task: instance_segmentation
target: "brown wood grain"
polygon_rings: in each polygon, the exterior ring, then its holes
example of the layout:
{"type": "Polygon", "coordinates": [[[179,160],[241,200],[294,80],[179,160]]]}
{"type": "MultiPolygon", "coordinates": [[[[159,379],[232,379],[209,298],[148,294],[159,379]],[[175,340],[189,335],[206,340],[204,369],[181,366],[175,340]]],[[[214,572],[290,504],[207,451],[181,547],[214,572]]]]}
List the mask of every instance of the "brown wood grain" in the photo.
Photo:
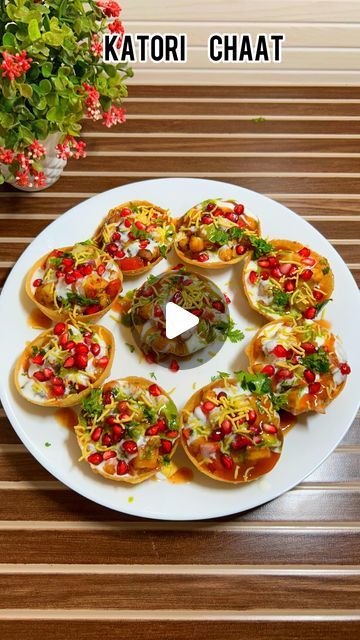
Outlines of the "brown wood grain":
{"type": "Polygon", "coordinates": [[[20,607],[31,609],[73,609],[84,608],[84,602],[88,608],[127,610],[155,610],[159,608],[159,603],[166,602],[167,609],[206,610],[249,611],[263,609],[296,609],[300,599],[303,608],[312,608],[315,599],[319,609],[329,608],[344,609],[356,608],[358,604],[360,588],[359,576],[324,575],[316,576],[266,576],[266,589],[263,588],[265,576],[233,575],[163,575],[159,574],[149,575],[125,574],[117,575],[105,574],[95,575],[90,572],[79,575],[75,574],[67,575],[62,574],[0,575],[0,587],[2,594],[1,608],[11,609],[20,607]],[[15,592],[18,598],[12,597],[15,592]]]}
{"type": "Polygon", "coordinates": [[[169,640],[182,640],[192,636],[200,640],[219,640],[225,633],[227,640],[237,640],[250,637],[256,640],[281,640],[290,637],[294,640],[317,640],[321,637],[328,637],[332,640],[353,640],[360,631],[360,623],[356,621],[328,621],[315,619],[302,622],[295,621],[258,621],[254,615],[254,620],[246,622],[228,620],[224,621],[202,620],[174,621],[138,620],[134,621],[130,620],[102,621],[101,625],[96,621],[76,621],[72,620],[44,621],[39,615],[30,622],[26,620],[6,621],[0,622],[0,631],[4,639],[20,638],[25,636],[29,640],[59,640],[68,640],[73,637],[79,640],[99,640],[99,626],[102,634],[108,637],[115,637],[120,632],[123,637],[144,638],[148,640],[158,640],[163,637],[169,640]]]}
{"type": "MultiPolygon", "coordinates": [[[[194,636],[199,640],[254,638],[258,640],[317,640],[322,636],[335,640],[353,640],[359,633],[359,575],[349,569],[359,564],[359,417],[334,453],[299,486],[260,508],[209,522],[179,523],[153,522],[103,508],[58,483],[24,448],[0,409],[0,545],[3,563],[22,565],[21,571],[0,569],[0,636],[6,640],[23,636],[31,640],[90,640],[104,636],[178,640],[194,636]],[[56,564],[96,564],[100,571],[78,568],[71,573],[56,570],[56,564]],[[97,609],[105,619],[89,621],[85,609],[97,609]],[[145,570],[151,566],[173,566],[173,573],[145,570]],[[120,573],[106,571],[112,565],[127,565],[120,573]],[[275,567],[290,567],[294,570],[277,575],[275,567]],[[219,568],[215,575],[206,570],[208,564],[219,568]],[[61,620],[46,619],[58,611],[61,620]],[[34,574],[28,566],[42,564],[34,574]],[[241,571],[246,566],[253,568],[251,575],[241,571]],[[230,566],[240,569],[232,575],[227,572],[230,566]],[[203,574],[196,573],[194,567],[204,567],[203,574]]],[[[268,194],[306,219],[332,242],[360,284],[359,232],[360,228],[360,103],[360,87],[141,87],[131,85],[127,124],[109,131],[97,123],[86,122],[84,131],[89,157],[78,163],[70,161],[60,181],[46,191],[32,195],[16,192],[7,185],[0,188],[0,287],[13,264],[34,237],[61,214],[97,192],[152,177],[187,175],[217,179],[268,194]]]]}

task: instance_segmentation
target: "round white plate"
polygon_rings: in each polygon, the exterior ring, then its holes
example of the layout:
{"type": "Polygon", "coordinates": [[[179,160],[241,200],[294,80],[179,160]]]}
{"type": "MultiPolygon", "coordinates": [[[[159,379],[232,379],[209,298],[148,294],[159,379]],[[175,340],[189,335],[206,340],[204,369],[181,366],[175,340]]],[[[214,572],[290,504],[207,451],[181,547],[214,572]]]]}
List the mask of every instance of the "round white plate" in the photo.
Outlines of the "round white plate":
{"type": "MultiPolygon", "coordinates": [[[[98,503],[116,510],[144,517],[173,520],[205,519],[237,513],[265,503],[298,484],[320,464],[335,448],[353,421],[358,405],[358,381],[360,377],[360,344],[359,333],[360,303],[356,284],[342,259],[329,243],[308,223],[280,204],[254,192],[221,182],[197,179],[162,179],[140,182],[113,189],[81,203],[57,219],[38,236],[21,256],[7,279],[0,301],[1,332],[0,337],[1,363],[0,396],[6,412],[15,430],[27,448],[46,469],[62,482],[80,494],[98,503]],[[26,342],[34,339],[39,332],[30,328],[27,321],[32,307],[24,292],[24,279],[28,270],[39,257],[56,247],[66,246],[90,237],[110,208],[132,199],[149,200],[171,210],[176,218],[202,200],[215,197],[232,198],[248,206],[261,220],[263,235],[272,238],[287,238],[302,242],[328,258],[335,275],[335,289],[332,302],[326,307],[326,317],[332,324],[333,330],[342,337],[352,370],[344,390],[323,415],[310,415],[302,417],[286,437],[282,456],[276,467],[263,478],[244,486],[234,486],[218,483],[195,471],[192,482],[175,485],[166,480],[150,481],[134,486],[108,481],[92,473],[87,464],[78,462],[79,450],[74,434],[58,424],[54,418],[54,410],[33,406],[18,396],[12,383],[12,374],[15,362],[26,342]]],[[[173,389],[172,397],[180,410],[195,388],[205,385],[216,372],[237,370],[248,366],[244,350],[257,328],[266,320],[250,310],[245,300],[240,281],[241,265],[223,270],[207,270],[205,275],[213,279],[231,298],[230,312],[238,327],[244,331],[245,339],[236,345],[227,342],[214,358],[196,368],[173,373],[162,367],[141,362],[138,351],[131,353],[126,343],[132,341],[130,330],[117,323],[111,311],[101,322],[113,332],[116,340],[116,354],[110,378],[139,375],[147,378],[154,371],[158,381],[167,391],[173,389]]],[[[143,278],[125,282],[125,290],[138,287],[143,278]]],[[[191,466],[179,449],[174,461],[191,466]]],[[[166,261],[162,261],[153,271],[159,275],[166,267],[166,261]]],[[[178,262],[172,252],[169,259],[174,265],[178,262]]]]}

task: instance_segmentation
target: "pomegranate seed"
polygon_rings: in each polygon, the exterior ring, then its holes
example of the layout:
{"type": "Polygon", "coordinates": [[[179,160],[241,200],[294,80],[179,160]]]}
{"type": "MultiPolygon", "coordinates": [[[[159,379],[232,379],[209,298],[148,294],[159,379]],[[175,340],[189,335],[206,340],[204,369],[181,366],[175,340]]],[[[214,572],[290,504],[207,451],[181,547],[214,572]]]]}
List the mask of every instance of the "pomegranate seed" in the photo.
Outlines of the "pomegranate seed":
{"type": "Polygon", "coordinates": [[[292,281],[286,281],[284,285],[284,288],[286,292],[293,292],[295,289],[295,283],[292,281]]]}
{"type": "Polygon", "coordinates": [[[182,295],[180,291],[176,291],[172,297],[172,301],[174,304],[178,304],[182,299],[182,295]]]}
{"type": "Polygon", "coordinates": [[[274,366],[269,364],[270,365],[266,365],[261,371],[261,374],[267,375],[271,377],[275,374],[275,370],[274,366]]]}
{"type": "Polygon", "coordinates": [[[118,442],[122,439],[125,432],[125,430],[122,426],[115,424],[112,429],[112,439],[114,443],[118,442]]]}
{"type": "Polygon", "coordinates": [[[56,386],[64,386],[63,379],[60,377],[54,376],[52,379],[52,384],[56,386]]]}
{"type": "Polygon", "coordinates": [[[107,433],[103,436],[102,440],[102,444],[105,446],[111,446],[112,442],[112,440],[111,436],[107,433]]]}
{"type": "Polygon", "coordinates": [[[227,393],[223,391],[222,391],[217,394],[217,399],[219,400],[224,397],[225,398],[227,397],[227,393]]]}
{"type": "Polygon", "coordinates": [[[62,264],[66,266],[72,266],[74,264],[74,260],[71,258],[66,258],[66,257],[62,259],[62,264]]]}
{"type": "Polygon", "coordinates": [[[310,370],[308,370],[308,369],[304,371],[304,377],[307,383],[309,383],[309,384],[314,382],[316,377],[314,373],[310,370]]]}
{"type": "Polygon", "coordinates": [[[160,452],[161,455],[165,455],[169,453],[172,449],[172,445],[173,446],[171,441],[166,439],[163,439],[161,443],[160,452]]]}
{"type": "Polygon", "coordinates": [[[122,259],[125,255],[125,252],[122,250],[118,250],[116,254],[116,256],[118,259],[122,259]]]}
{"type": "Polygon", "coordinates": [[[117,410],[120,412],[126,412],[129,408],[128,402],[126,401],[120,401],[117,406],[117,410]]]}
{"type": "Polygon", "coordinates": [[[73,266],[66,266],[62,268],[64,269],[63,270],[64,274],[70,274],[73,270],[73,266]]]}
{"type": "Polygon", "coordinates": [[[169,369],[174,372],[178,372],[180,368],[180,367],[177,361],[175,359],[170,362],[170,364],[169,369]]]}
{"type": "Polygon", "coordinates": [[[158,318],[162,318],[164,314],[163,313],[161,306],[158,304],[157,303],[154,307],[154,317],[158,318]]]}
{"type": "Polygon", "coordinates": [[[111,243],[106,246],[106,250],[112,257],[117,252],[118,248],[116,244],[111,243]]]}
{"type": "Polygon", "coordinates": [[[159,426],[156,424],[147,428],[145,435],[150,436],[156,436],[159,432],[159,426]]]}
{"type": "Polygon", "coordinates": [[[75,270],[74,269],[73,274],[76,279],[80,279],[82,278],[84,274],[79,270],[75,270]]]}
{"type": "Polygon", "coordinates": [[[126,228],[130,228],[132,225],[132,223],[130,219],[128,218],[126,218],[124,224],[126,228]]]}
{"type": "Polygon", "coordinates": [[[280,380],[285,380],[293,377],[293,373],[289,370],[285,368],[281,369],[279,369],[277,373],[277,378],[280,380]]]}
{"type": "Polygon", "coordinates": [[[221,424],[221,432],[223,435],[227,435],[231,433],[232,431],[232,425],[230,421],[231,420],[225,419],[221,424]]]}
{"type": "Polygon", "coordinates": [[[251,443],[248,438],[245,437],[237,434],[231,444],[231,448],[235,450],[239,450],[251,444],[251,443]]]}
{"type": "Polygon", "coordinates": [[[234,212],[239,215],[242,215],[244,212],[244,205],[242,204],[237,204],[234,208],[234,212]]]}
{"type": "Polygon", "coordinates": [[[35,364],[42,365],[44,361],[44,359],[43,355],[39,354],[37,354],[37,355],[31,358],[31,362],[35,364]]]}
{"type": "Polygon", "coordinates": [[[91,435],[91,439],[95,442],[97,442],[100,438],[102,434],[103,429],[100,426],[96,428],[95,429],[91,435]]]}
{"type": "Polygon", "coordinates": [[[136,221],[135,223],[135,227],[140,230],[144,230],[146,229],[146,225],[139,221],[136,221]]]}
{"type": "Polygon", "coordinates": [[[262,426],[263,431],[269,434],[275,434],[277,433],[277,429],[275,425],[271,424],[264,423],[262,426]]]}
{"type": "Polygon", "coordinates": [[[53,371],[49,368],[45,367],[47,368],[44,368],[43,372],[46,380],[50,380],[51,379],[53,375],[53,371]]]}
{"type": "Polygon", "coordinates": [[[312,354],[316,352],[317,350],[316,346],[314,344],[310,343],[302,343],[301,346],[304,350],[306,354],[312,354]]]}
{"type": "Polygon", "coordinates": [[[85,308],[84,313],[86,315],[91,315],[99,312],[100,310],[101,312],[101,306],[97,304],[95,304],[85,308]]]}
{"type": "Polygon", "coordinates": [[[161,391],[157,384],[153,384],[149,386],[148,390],[151,395],[155,397],[159,396],[161,395],[161,391]]]}
{"type": "Polygon", "coordinates": [[[139,245],[141,249],[145,249],[148,245],[149,244],[149,240],[145,240],[147,239],[140,241],[139,245]]]}
{"type": "Polygon", "coordinates": [[[106,460],[111,459],[115,457],[116,457],[116,452],[113,450],[108,450],[103,453],[103,459],[106,460]]]}
{"type": "Polygon", "coordinates": [[[98,366],[102,368],[104,368],[108,365],[109,361],[109,358],[106,356],[104,356],[97,360],[96,361],[96,366],[98,366]]]}
{"type": "Polygon", "coordinates": [[[121,236],[119,232],[115,231],[111,237],[111,239],[114,243],[115,242],[119,240],[121,236]]]}
{"type": "Polygon", "coordinates": [[[224,313],[225,309],[225,307],[223,303],[219,300],[216,300],[212,303],[212,307],[222,313],[224,313]]]}
{"type": "Polygon", "coordinates": [[[96,452],[87,457],[87,461],[91,464],[95,465],[99,465],[102,461],[103,460],[103,456],[101,453],[97,452],[96,452]]]}
{"type": "Polygon", "coordinates": [[[95,356],[96,356],[100,353],[101,349],[100,345],[96,343],[92,343],[90,347],[91,353],[95,356]]]}
{"type": "Polygon", "coordinates": [[[65,280],[66,284],[71,284],[75,282],[76,280],[76,276],[72,273],[68,273],[67,275],[66,273],[65,280]]]}
{"type": "Polygon", "coordinates": [[[269,256],[268,260],[271,268],[277,267],[279,265],[278,260],[275,256],[269,256]]]}
{"type": "Polygon", "coordinates": [[[321,291],[314,289],[313,291],[313,295],[316,300],[319,301],[324,297],[324,295],[321,291]]]}
{"type": "Polygon", "coordinates": [[[203,403],[201,407],[204,414],[206,414],[210,413],[214,409],[216,405],[212,402],[211,401],[207,401],[203,403]]]}
{"type": "Polygon", "coordinates": [[[86,264],[84,267],[83,272],[84,270],[84,275],[91,275],[93,271],[93,267],[89,264],[86,264]]]}
{"type": "Polygon", "coordinates": [[[201,220],[201,223],[204,224],[210,224],[212,223],[212,219],[211,216],[207,215],[204,215],[201,220]]]}
{"type": "Polygon", "coordinates": [[[221,429],[216,429],[214,430],[213,430],[210,436],[210,439],[213,441],[217,442],[221,440],[222,440],[224,434],[223,433],[221,429]]]}
{"type": "Polygon", "coordinates": [[[279,344],[280,345],[276,345],[272,352],[278,357],[281,358],[288,358],[289,354],[289,352],[284,346],[279,344]]]}
{"type": "Polygon", "coordinates": [[[103,393],[103,401],[105,405],[107,404],[111,404],[112,400],[112,396],[111,391],[105,391],[107,392],[103,393]]]}
{"type": "Polygon", "coordinates": [[[75,346],[75,342],[73,341],[70,341],[66,342],[64,346],[63,345],[64,350],[66,350],[71,351],[75,346]]]}
{"type": "Polygon", "coordinates": [[[291,267],[288,272],[288,277],[292,277],[297,273],[298,269],[299,268],[295,265],[291,265],[291,267]]]}
{"type": "Polygon", "coordinates": [[[130,208],[126,207],[125,207],[120,211],[120,215],[123,217],[124,217],[128,216],[132,214],[132,210],[130,208]]]}
{"type": "Polygon", "coordinates": [[[122,445],[122,447],[126,453],[131,454],[129,455],[137,453],[138,449],[136,442],[132,440],[126,440],[122,445]]]}
{"type": "Polygon", "coordinates": [[[33,281],[33,286],[37,288],[38,287],[42,284],[42,279],[38,278],[33,281]]]}
{"type": "Polygon", "coordinates": [[[64,395],[65,391],[65,387],[62,385],[53,385],[52,390],[55,396],[60,396],[64,395]]]}
{"type": "Polygon", "coordinates": [[[75,361],[77,368],[81,369],[85,369],[88,363],[88,358],[86,354],[80,353],[75,355],[75,361]]]}
{"type": "Polygon", "coordinates": [[[236,251],[237,255],[243,255],[246,251],[246,247],[240,244],[236,246],[236,251]]]}
{"type": "Polygon", "coordinates": [[[146,354],[145,355],[146,362],[149,362],[147,363],[152,364],[156,362],[156,355],[150,352],[146,354]]]}
{"type": "Polygon", "coordinates": [[[215,209],[216,208],[216,204],[214,203],[208,203],[206,207],[206,211],[210,212],[211,211],[215,209]]]}
{"type": "Polygon", "coordinates": [[[75,346],[75,352],[78,353],[87,354],[89,350],[86,344],[82,343],[77,343],[75,346]]]}
{"type": "Polygon", "coordinates": [[[321,389],[321,385],[320,382],[314,382],[310,384],[308,388],[310,394],[313,395],[317,394],[321,389]]]}
{"type": "Polygon", "coordinates": [[[226,218],[231,221],[235,223],[239,222],[238,221],[238,215],[234,212],[230,212],[226,214],[226,218]]]}
{"type": "Polygon", "coordinates": [[[252,409],[250,409],[247,416],[247,421],[249,424],[253,424],[255,421],[257,417],[257,416],[256,412],[252,409]]]}
{"type": "Polygon", "coordinates": [[[269,272],[266,271],[262,271],[260,274],[261,279],[264,280],[268,280],[270,276],[269,272]]]}
{"type": "Polygon", "coordinates": [[[314,258],[308,257],[310,258],[306,258],[302,259],[301,263],[307,266],[314,266],[316,264],[316,260],[314,258]]]}
{"type": "Polygon", "coordinates": [[[317,311],[318,310],[314,307],[311,307],[309,308],[303,312],[303,317],[307,319],[314,319],[316,315],[317,311]]]}
{"type": "Polygon", "coordinates": [[[38,381],[43,382],[47,379],[46,378],[45,375],[43,371],[36,371],[35,373],[34,371],[33,377],[37,379],[38,381]]]}
{"type": "Polygon", "coordinates": [[[178,435],[178,431],[174,430],[170,430],[166,432],[166,436],[169,438],[173,439],[177,437],[178,435]]]}
{"type": "Polygon", "coordinates": [[[100,264],[97,268],[97,272],[99,276],[102,276],[104,273],[106,269],[106,266],[104,264],[100,264]]]}
{"type": "Polygon", "coordinates": [[[255,285],[258,279],[258,276],[256,272],[255,271],[251,271],[249,275],[249,280],[251,284],[255,285]]]}
{"type": "Polygon", "coordinates": [[[159,431],[163,431],[166,430],[167,426],[166,421],[162,418],[161,418],[157,421],[156,425],[157,424],[159,431]]]}
{"type": "Polygon", "coordinates": [[[74,366],[75,362],[75,359],[72,355],[65,360],[63,364],[64,368],[72,368],[74,366]]]}
{"type": "Polygon", "coordinates": [[[262,268],[268,268],[270,267],[270,263],[268,259],[264,258],[262,258],[258,260],[258,265],[262,268]]]}
{"type": "Polygon", "coordinates": [[[341,363],[340,366],[340,370],[343,375],[348,375],[351,373],[351,369],[349,365],[346,363],[341,363]]]}
{"type": "Polygon", "coordinates": [[[117,475],[124,475],[128,473],[129,469],[129,468],[126,462],[122,460],[120,460],[117,465],[117,475]]]}
{"type": "Polygon", "coordinates": [[[306,258],[310,256],[311,251],[307,247],[303,247],[302,249],[298,251],[299,255],[306,258]]]}
{"type": "Polygon", "coordinates": [[[57,270],[56,272],[56,276],[58,279],[64,276],[64,274],[61,270],[57,270]]]}
{"type": "Polygon", "coordinates": [[[282,275],[288,275],[288,274],[291,269],[292,265],[289,263],[284,263],[279,266],[279,269],[282,275]]]}
{"type": "Polygon", "coordinates": [[[205,253],[201,253],[203,254],[199,254],[198,258],[197,256],[197,261],[201,262],[201,263],[205,262],[209,260],[209,256],[205,253]]]}
{"type": "Polygon", "coordinates": [[[61,322],[58,322],[55,326],[53,330],[54,334],[56,335],[60,335],[65,331],[66,327],[65,323],[61,322]]]}
{"type": "Polygon", "coordinates": [[[275,267],[271,269],[271,277],[275,279],[280,279],[282,276],[282,274],[279,267],[275,267]]]}
{"type": "Polygon", "coordinates": [[[306,269],[300,274],[300,278],[304,280],[305,281],[307,281],[311,279],[313,275],[313,271],[310,269],[306,269]]]}
{"type": "Polygon", "coordinates": [[[64,348],[68,341],[68,335],[67,333],[63,333],[59,338],[58,341],[61,347],[62,346],[64,348]]]}
{"type": "Polygon", "coordinates": [[[231,300],[229,296],[225,293],[223,294],[225,299],[225,300],[227,304],[231,304],[231,300]]]}
{"type": "Polygon", "coordinates": [[[221,457],[221,462],[226,469],[230,471],[231,470],[233,466],[233,462],[232,458],[228,455],[226,454],[222,454],[221,457]]]}

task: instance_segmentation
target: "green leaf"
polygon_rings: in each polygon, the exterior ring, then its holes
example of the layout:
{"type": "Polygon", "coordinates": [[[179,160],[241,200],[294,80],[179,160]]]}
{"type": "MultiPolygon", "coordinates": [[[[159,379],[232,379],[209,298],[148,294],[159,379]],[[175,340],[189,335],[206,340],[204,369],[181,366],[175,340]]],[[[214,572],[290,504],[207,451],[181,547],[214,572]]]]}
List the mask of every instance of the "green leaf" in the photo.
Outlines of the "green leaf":
{"type": "Polygon", "coordinates": [[[256,259],[265,254],[267,254],[273,251],[273,246],[268,242],[264,239],[257,236],[253,236],[249,235],[248,237],[251,244],[254,249],[254,256],[256,259]]]}
{"type": "Polygon", "coordinates": [[[262,374],[251,374],[247,372],[243,371],[234,372],[242,388],[250,391],[250,392],[260,396],[266,394],[270,393],[271,389],[271,384],[270,380],[266,375],[262,374]]]}
{"type": "Polygon", "coordinates": [[[46,95],[50,93],[52,89],[52,85],[50,81],[46,79],[42,79],[44,80],[41,80],[38,86],[39,88],[39,93],[42,95],[46,95]]]}
{"type": "Polygon", "coordinates": [[[43,78],[47,78],[51,76],[53,66],[51,62],[45,62],[41,67],[42,75],[45,77],[43,78]]]}
{"type": "Polygon", "coordinates": [[[34,18],[32,19],[31,19],[28,25],[28,34],[31,41],[32,42],[33,42],[41,38],[41,33],[39,28],[38,21],[34,18]]]}
{"type": "Polygon", "coordinates": [[[43,34],[43,39],[46,44],[50,46],[57,47],[58,47],[62,46],[64,39],[64,35],[61,33],[47,32],[43,34]]]}
{"type": "Polygon", "coordinates": [[[46,119],[50,122],[56,122],[57,119],[56,114],[56,107],[51,107],[47,113],[46,115],[46,119]]]}
{"type": "Polygon", "coordinates": [[[320,347],[317,352],[303,357],[301,361],[303,365],[308,369],[313,372],[324,373],[328,373],[330,370],[330,362],[328,354],[320,347]]]}
{"type": "Polygon", "coordinates": [[[0,184],[2,184],[6,181],[5,180],[4,176],[0,173],[0,184]]]}
{"type": "Polygon", "coordinates": [[[14,47],[16,46],[16,42],[15,37],[11,32],[6,32],[3,37],[2,42],[5,47],[14,47]]]}
{"type": "Polygon", "coordinates": [[[31,86],[27,84],[20,84],[18,88],[21,95],[26,98],[31,98],[33,92],[31,86]]]}

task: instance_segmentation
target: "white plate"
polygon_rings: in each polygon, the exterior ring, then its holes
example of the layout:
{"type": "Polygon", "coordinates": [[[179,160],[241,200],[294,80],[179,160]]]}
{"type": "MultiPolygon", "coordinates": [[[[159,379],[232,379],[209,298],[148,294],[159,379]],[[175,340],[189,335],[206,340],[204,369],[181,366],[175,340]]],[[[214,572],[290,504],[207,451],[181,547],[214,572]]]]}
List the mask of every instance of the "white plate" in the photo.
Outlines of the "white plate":
{"type": "MultiPolygon", "coordinates": [[[[344,262],[328,242],[308,223],[280,204],[254,192],[221,182],[196,179],[161,179],[134,183],[105,192],[76,206],[51,224],[38,236],[21,256],[7,280],[0,301],[1,332],[0,337],[1,366],[0,395],[5,410],[15,430],[27,448],[50,473],[80,494],[110,508],[138,516],[172,520],[204,519],[237,513],[263,504],[298,484],[332,452],[351,425],[357,410],[360,373],[360,338],[358,330],[360,306],[357,287],[344,262]],[[26,341],[34,339],[39,332],[28,327],[27,319],[32,307],[24,292],[24,277],[30,267],[42,255],[56,247],[66,246],[90,237],[110,208],[132,199],[149,200],[171,210],[175,216],[180,216],[194,204],[211,197],[232,198],[247,205],[261,219],[263,235],[272,238],[287,238],[302,242],[328,258],[335,275],[334,301],[326,307],[326,317],[332,324],[334,332],[341,334],[352,370],[344,390],[328,409],[326,415],[309,415],[300,419],[296,427],[286,436],[282,456],[276,467],[263,478],[244,486],[234,486],[218,483],[196,472],[191,483],[174,485],[166,480],[156,482],[150,481],[134,486],[107,481],[92,473],[87,463],[78,463],[79,449],[74,435],[54,420],[54,411],[33,406],[18,396],[11,381],[14,364],[26,341]],[[52,445],[46,449],[45,442],[52,445]]],[[[130,331],[120,325],[108,314],[101,322],[114,333],[116,340],[116,354],[110,378],[132,375],[148,376],[154,370],[159,384],[168,390],[175,387],[172,397],[180,409],[193,391],[193,381],[199,387],[207,383],[218,370],[237,370],[248,365],[243,350],[254,334],[254,329],[264,324],[264,319],[249,309],[245,301],[240,282],[241,265],[219,271],[206,270],[206,275],[214,280],[232,299],[230,310],[234,320],[245,332],[245,339],[238,346],[227,342],[215,358],[197,368],[173,373],[157,365],[139,364],[139,352],[131,353],[125,343],[131,341],[130,331]]],[[[144,278],[127,282],[125,288],[137,287],[144,278]]],[[[161,273],[167,265],[163,260],[154,270],[155,274],[161,273]]],[[[175,458],[181,462],[182,452],[177,452],[175,458]]],[[[171,256],[170,260],[176,264],[176,258],[171,256]]]]}

